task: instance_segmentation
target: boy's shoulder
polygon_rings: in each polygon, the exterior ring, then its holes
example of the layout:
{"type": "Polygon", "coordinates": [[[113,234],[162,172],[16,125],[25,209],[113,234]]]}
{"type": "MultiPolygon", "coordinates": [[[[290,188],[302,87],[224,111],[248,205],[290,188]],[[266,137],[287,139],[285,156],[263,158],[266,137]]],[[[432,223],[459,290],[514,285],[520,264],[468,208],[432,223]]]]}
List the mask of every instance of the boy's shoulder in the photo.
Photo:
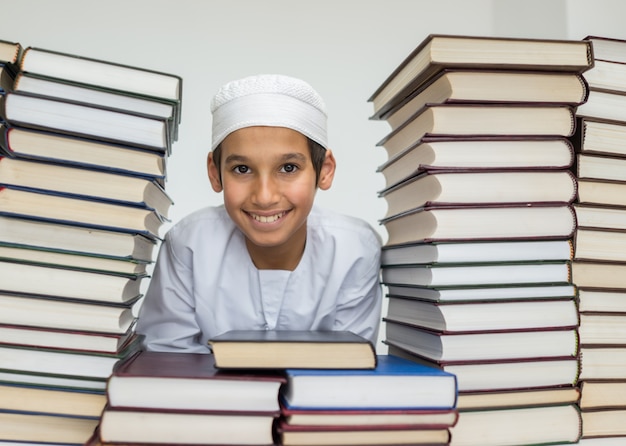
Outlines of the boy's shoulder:
{"type": "Polygon", "coordinates": [[[342,238],[358,238],[361,242],[365,242],[369,241],[375,245],[380,245],[382,240],[380,234],[367,222],[360,218],[317,206],[313,206],[308,218],[307,223],[310,230],[330,233],[342,238]]]}

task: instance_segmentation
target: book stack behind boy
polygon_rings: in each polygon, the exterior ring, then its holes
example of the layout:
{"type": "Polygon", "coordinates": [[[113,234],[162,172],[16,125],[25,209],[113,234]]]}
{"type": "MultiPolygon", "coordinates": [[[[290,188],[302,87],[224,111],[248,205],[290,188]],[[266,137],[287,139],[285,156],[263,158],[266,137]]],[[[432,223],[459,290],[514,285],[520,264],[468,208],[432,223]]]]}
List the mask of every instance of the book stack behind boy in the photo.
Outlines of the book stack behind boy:
{"type": "Polygon", "coordinates": [[[580,378],[583,439],[606,437],[626,437],[624,422],[626,418],[626,294],[626,115],[624,106],[626,98],[626,41],[596,36],[588,36],[593,45],[595,64],[585,75],[590,88],[589,102],[578,109],[578,130],[573,140],[577,155],[573,170],[578,177],[579,193],[574,205],[578,223],[574,239],[573,279],[579,291],[581,362],[580,378]]]}
{"type": "Polygon", "coordinates": [[[108,402],[93,444],[166,444],[343,445],[448,444],[450,427],[456,422],[456,377],[437,368],[386,355],[377,356],[370,342],[350,332],[237,331],[225,333],[211,340],[212,354],[142,352],[129,360],[120,363],[109,380],[107,391],[108,402]]]}
{"type": "Polygon", "coordinates": [[[172,201],[165,192],[166,164],[180,119],[181,79],[177,76],[114,63],[13,44],[19,47],[13,82],[2,96],[0,179],[0,442],[83,444],[93,433],[105,404],[105,385],[116,363],[141,349],[142,339],[135,332],[134,306],[139,302],[161,229],[172,201]]]}
{"type": "Polygon", "coordinates": [[[374,106],[373,119],[386,121],[392,130],[377,144],[385,149],[389,158],[379,169],[387,183],[380,195],[387,205],[387,213],[381,221],[389,235],[382,256],[382,280],[388,291],[385,341],[390,353],[437,366],[456,375],[459,383],[459,421],[451,430],[452,445],[486,445],[576,442],[580,438],[579,389],[575,387],[579,367],[578,350],[576,291],[571,279],[572,237],[576,225],[572,205],[577,190],[576,179],[570,170],[575,156],[569,138],[575,129],[575,107],[585,102],[588,91],[582,75],[592,64],[591,43],[575,41],[431,35],[388,77],[370,99],[374,106]]]}

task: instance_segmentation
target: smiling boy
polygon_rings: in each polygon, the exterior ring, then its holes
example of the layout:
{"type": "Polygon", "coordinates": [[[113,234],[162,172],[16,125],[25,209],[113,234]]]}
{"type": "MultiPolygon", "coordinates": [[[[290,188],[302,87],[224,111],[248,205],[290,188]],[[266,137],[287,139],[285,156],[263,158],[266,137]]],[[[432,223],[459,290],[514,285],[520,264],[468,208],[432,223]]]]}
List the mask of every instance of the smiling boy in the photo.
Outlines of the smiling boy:
{"type": "Polygon", "coordinates": [[[222,87],[210,104],[213,115],[213,142],[207,161],[208,176],[214,192],[223,193],[224,205],[199,210],[178,222],[166,235],[160,249],[152,279],[139,315],[137,331],[145,335],[147,349],[165,351],[209,352],[208,339],[231,329],[286,330],[349,330],[377,342],[382,300],[379,279],[380,257],[380,238],[371,226],[358,219],[321,209],[313,203],[317,189],[326,190],[332,186],[336,163],[327,141],[325,105],[320,96],[306,83],[298,79],[277,75],[259,75],[231,82],[222,87]]]}

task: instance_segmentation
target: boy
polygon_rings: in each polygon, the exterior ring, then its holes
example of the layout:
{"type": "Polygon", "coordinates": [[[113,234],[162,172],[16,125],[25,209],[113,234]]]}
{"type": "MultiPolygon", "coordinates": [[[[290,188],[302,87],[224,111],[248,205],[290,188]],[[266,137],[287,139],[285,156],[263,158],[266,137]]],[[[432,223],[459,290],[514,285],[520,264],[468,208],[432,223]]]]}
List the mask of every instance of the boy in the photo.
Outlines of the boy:
{"type": "Polygon", "coordinates": [[[202,209],[184,218],[167,233],[161,246],[150,285],[139,314],[137,331],[146,335],[146,347],[151,350],[209,353],[208,339],[230,329],[287,330],[350,330],[376,343],[382,303],[379,276],[381,240],[374,229],[361,220],[318,209],[313,202],[317,188],[325,190],[331,187],[335,171],[335,159],[327,144],[325,105],[317,93],[304,81],[280,75],[259,75],[231,82],[222,87],[212,101],[213,124],[212,145],[207,161],[208,176],[213,190],[224,194],[224,205],[202,209]]]}

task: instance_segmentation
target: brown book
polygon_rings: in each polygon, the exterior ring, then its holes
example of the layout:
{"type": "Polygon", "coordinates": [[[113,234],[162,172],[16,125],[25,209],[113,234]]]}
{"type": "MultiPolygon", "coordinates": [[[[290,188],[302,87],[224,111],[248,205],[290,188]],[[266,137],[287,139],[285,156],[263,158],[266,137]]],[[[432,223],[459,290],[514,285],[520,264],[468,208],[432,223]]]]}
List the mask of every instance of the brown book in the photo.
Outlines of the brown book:
{"type": "Polygon", "coordinates": [[[580,403],[581,410],[608,409],[626,409],[626,380],[601,381],[585,380],[580,383],[581,394],[580,403]]]}
{"type": "Polygon", "coordinates": [[[209,344],[215,356],[216,368],[247,369],[266,369],[307,368],[322,369],[326,368],[369,369],[375,368],[377,360],[374,347],[370,341],[349,331],[296,331],[235,330],[226,332],[210,339],[209,344]]]}
{"type": "Polygon", "coordinates": [[[83,444],[90,439],[98,425],[98,418],[83,418],[79,417],[15,412],[6,412],[0,411],[0,438],[7,439],[14,442],[28,444],[67,444],[78,445],[83,444]]]}
{"type": "Polygon", "coordinates": [[[478,170],[561,169],[569,168],[574,162],[574,150],[571,142],[563,137],[460,137],[423,137],[418,144],[400,153],[379,166],[377,171],[385,177],[386,188],[418,174],[425,170],[470,169],[478,170]]]}
{"type": "Polygon", "coordinates": [[[586,101],[588,91],[587,84],[580,73],[559,72],[507,71],[502,70],[498,71],[476,69],[468,70],[455,69],[442,71],[382,116],[374,115],[379,119],[384,119],[393,129],[398,127],[417,111],[427,104],[444,103],[468,103],[472,102],[489,103],[530,103],[578,105],[586,101]]]}
{"type": "Polygon", "coordinates": [[[430,104],[418,111],[401,126],[393,130],[376,144],[386,149],[389,159],[417,144],[425,136],[572,136],[575,128],[575,119],[574,108],[566,105],[518,104],[492,104],[471,103],[467,104],[430,104]]]}
{"type": "Polygon", "coordinates": [[[430,34],[392,71],[368,100],[373,103],[375,113],[381,115],[408,96],[436,74],[446,68],[477,68],[484,69],[493,68],[502,69],[560,71],[583,72],[593,65],[593,56],[591,44],[585,41],[485,37],[480,36],[430,34]]]}
{"type": "Polygon", "coordinates": [[[572,282],[576,285],[580,287],[613,288],[626,288],[626,263],[622,262],[615,262],[595,260],[594,261],[580,260],[574,260],[572,263],[572,282]]]}
{"type": "Polygon", "coordinates": [[[574,212],[570,206],[566,205],[547,206],[543,205],[527,206],[491,206],[425,207],[415,209],[404,214],[381,220],[389,235],[388,242],[391,245],[422,241],[465,240],[524,239],[533,239],[564,238],[572,235],[576,226],[574,212]]]}
{"type": "Polygon", "coordinates": [[[577,188],[576,177],[568,170],[490,171],[468,170],[426,170],[415,176],[383,190],[379,194],[387,204],[386,219],[420,207],[471,205],[495,205],[541,203],[563,204],[572,202],[576,197],[577,188]]]}
{"type": "Polygon", "coordinates": [[[243,412],[247,411],[273,413],[276,417],[279,412],[278,394],[280,386],[287,381],[283,374],[277,373],[256,373],[249,371],[236,372],[220,371],[216,369],[214,355],[192,353],[141,351],[135,355],[118,363],[108,381],[107,390],[109,407],[141,410],[206,412],[213,411],[243,412]]]}

